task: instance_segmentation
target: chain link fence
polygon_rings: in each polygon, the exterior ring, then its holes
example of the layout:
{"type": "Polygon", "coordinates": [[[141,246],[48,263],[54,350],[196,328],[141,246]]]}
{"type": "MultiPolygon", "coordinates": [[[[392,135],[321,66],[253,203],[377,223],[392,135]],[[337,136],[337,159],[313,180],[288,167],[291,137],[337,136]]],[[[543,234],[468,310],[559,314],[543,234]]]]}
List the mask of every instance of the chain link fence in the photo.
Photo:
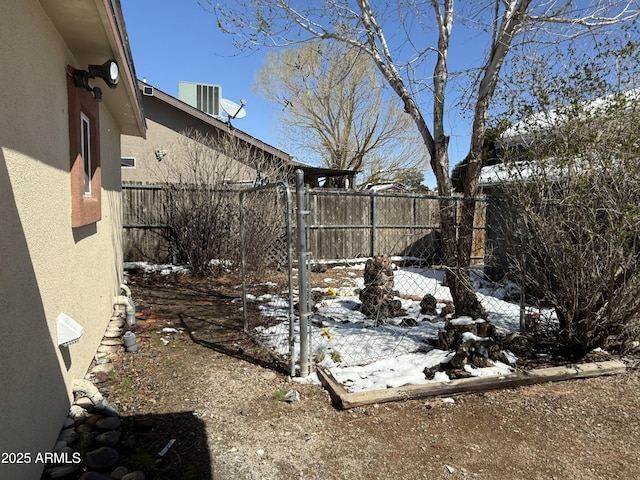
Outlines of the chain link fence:
{"type": "MultiPolygon", "coordinates": [[[[291,210],[294,217],[303,212],[305,223],[305,250],[296,263],[301,245],[293,226],[288,242],[262,243],[261,248],[275,252],[268,255],[271,263],[266,270],[248,268],[256,277],[247,279],[246,312],[253,321],[256,341],[280,355],[287,356],[292,374],[299,366],[303,371],[304,357],[308,353],[311,363],[345,368],[393,359],[400,355],[432,350],[447,319],[454,317],[453,299],[446,281],[446,270],[451,267],[445,264],[439,222],[439,208],[452,208],[456,213],[456,226],[462,202],[460,197],[444,198],[426,195],[341,191],[310,189],[303,192],[304,202],[291,210]],[[288,297],[282,283],[275,282],[279,269],[273,259],[280,258],[295,245],[297,251],[289,277],[291,284],[288,297]],[[299,280],[307,286],[303,297],[297,289],[299,280]],[[299,297],[309,310],[308,317],[301,308],[299,297]],[[297,270],[298,263],[305,271],[297,270]]],[[[495,282],[484,272],[493,259],[491,239],[487,235],[487,202],[480,197],[476,203],[469,274],[474,292],[486,312],[486,319],[501,334],[516,331],[530,311],[521,300],[520,289],[513,282],[495,282]]],[[[255,190],[246,196],[261,204],[265,201],[263,190],[255,190]]]]}
{"type": "MultiPolygon", "coordinates": [[[[445,280],[445,271],[450,267],[444,264],[438,213],[441,204],[449,204],[459,215],[462,199],[458,197],[446,199],[425,195],[311,190],[309,194],[310,206],[309,232],[313,258],[311,300],[313,315],[312,319],[311,346],[315,362],[342,366],[361,365],[413,352],[431,350],[447,318],[452,318],[454,311],[452,297],[445,280]]],[[[487,320],[501,333],[517,331],[523,314],[519,289],[513,282],[493,282],[485,273],[485,265],[492,261],[491,245],[487,243],[486,220],[487,205],[485,199],[477,199],[476,206],[469,273],[475,294],[486,311],[487,320]]]]}
{"type": "MultiPolygon", "coordinates": [[[[445,280],[447,270],[440,231],[439,208],[448,206],[459,215],[462,203],[461,197],[443,198],[427,195],[319,189],[302,190],[302,204],[295,201],[288,185],[282,182],[231,193],[239,205],[239,233],[231,236],[227,242],[236,243],[241,255],[243,280],[242,315],[245,330],[255,342],[269,352],[294,375],[299,367],[303,377],[309,363],[320,363],[345,367],[368,364],[410,353],[430,350],[448,318],[453,316],[452,296],[445,280]],[[304,220],[302,229],[297,226],[297,220],[304,220]],[[373,262],[374,257],[382,261],[382,266],[373,262]],[[300,292],[299,281],[306,285],[300,292]]],[[[543,309],[525,306],[519,287],[511,282],[499,281],[500,254],[499,239],[493,237],[491,207],[481,197],[476,203],[469,274],[474,292],[487,313],[487,320],[501,333],[517,331],[528,318],[543,313],[543,309]]],[[[157,221],[148,221],[149,226],[161,228],[157,221]]]]}
{"type": "Polygon", "coordinates": [[[294,287],[294,237],[292,196],[288,185],[284,181],[245,190],[239,193],[239,208],[240,240],[243,302],[242,311],[245,331],[252,337],[255,342],[263,347],[279,362],[286,366],[290,373],[294,374],[297,355],[294,340],[299,329],[295,305],[297,292],[294,287]]]}

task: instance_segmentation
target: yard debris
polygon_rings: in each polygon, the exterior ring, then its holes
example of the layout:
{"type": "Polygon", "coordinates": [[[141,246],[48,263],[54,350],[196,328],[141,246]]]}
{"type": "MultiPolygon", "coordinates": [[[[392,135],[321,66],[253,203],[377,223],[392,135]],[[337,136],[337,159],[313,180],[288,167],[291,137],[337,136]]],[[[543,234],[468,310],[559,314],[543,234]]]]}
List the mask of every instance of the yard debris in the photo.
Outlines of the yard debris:
{"type": "Polygon", "coordinates": [[[326,338],[328,339],[326,340],[330,340],[334,337],[333,336],[329,331],[329,327],[325,327],[324,326],[323,331],[320,335],[326,338]]]}
{"type": "Polygon", "coordinates": [[[425,376],[429,379],[433,379],[435,374],[439,372],[446,372],[450,378],[464,378],[473,376],[473,369],[478,368],[498,367],[509,372],[517,359],[513,353],[502,349],[500,344],[496,339],[496,329],[491,323],[482,318],[474,319],[462,316],[454,319],[447,319],[444,330],[440,330],[438,335],[437,348],[454,353],[447,361],[436,366],[425,369],[425,376]]]}
{"type": "Polygon", "coordinates": [[[287,392],[283,398],[284,402],[292,403],[299,402],[301,399],[300,393],[297,391],[292,389],[287,392]]]}
{"type": "Polygon", "coordinates": [[[176,439],[171,439],[165,446],[158,454],[161,457],[163,457],[168,451],[171,447],[176,441],[176,439]]]}

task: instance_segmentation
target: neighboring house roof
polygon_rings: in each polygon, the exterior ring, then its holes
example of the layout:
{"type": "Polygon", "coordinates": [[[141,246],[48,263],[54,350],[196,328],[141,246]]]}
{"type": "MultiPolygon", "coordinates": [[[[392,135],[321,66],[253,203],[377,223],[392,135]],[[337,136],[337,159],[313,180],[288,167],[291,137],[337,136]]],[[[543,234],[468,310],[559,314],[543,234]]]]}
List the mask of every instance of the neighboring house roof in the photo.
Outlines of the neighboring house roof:
{"type": "Polygon", "coordinates": [[[120,80],[117,88],[104,93],[103,101],[121,128],[121,133],[144,137],[146,128],[140,94],[135,81],[136,77],[122,12],[119,0],[41,0],[41,4],[59,33],[80,64],[72,66],[79,69],[86,69],[89,64],[101,64],[109,58],[114,58],[118,62],[120,73],[120,80]]]}
{"type": "Polygon", "coordinates": [[[366,184],[362,190],[367,190],[377,192],[410,192],[415,190],[414,188],[408,185],[398,182],[391,182],[393,183],[370,184],[366,184]]]}
{"type": "Polygon", "coordinates": [[[533,167],[531,167],[530,162],[522,162],[518,162],[510,168],[503,163],[482,167],[478,183],[478,187],[481,189],[487,189],[491,187],[503,184],[507,184],[512,182],[526,180],[536,173],[533,167]]]}
{"type": "MultiPolygon", "coordinates": [[[[531,115],[517,123],[505,131],[501,136],[502,143],[506,146],[528,145],[538,137],[558,125],[566,121],[571,120],[572,117],[566,113],[553,109],[555,110],[542,111],[531,115]]],[[[617,94],[613,94],[598,98],[582,104],[582,111],[587,115],[595,113],[604,108],[613,104],[621,95],[624,100],[632,102],[640,100],[640,88],[636,88],[617,94]]]]}
{"type": "MultiPolygon", "coordinates": [[[[506,130],[501,136],[501,140],[504,145],[510,147],[531,145],[535,140],[544,137],[545,132],[549,131],[558,125],[571,120],[572,116],[554,109],[533,114],[506,130]]],[[[529,179],[540,167],[531,165],[530,161],[519,161],[508,167],[501,163],[483,167],[481,171],[478,184],[479,188],[486,189],[501,184],[529,179]]],[[[640,98],[640,87],[626,91],[621,94],[613,94],[583,103],[581,112],[586,115],[591,115],[613,104],[620,98],[627,102],[637,102],[640,98]]],[[[553,178],[559,178],[567,174],[566,168],[562,168],[556,165],[555,159],[549,157],[545,162],[545,172],[553,178]]],[[[576,165],[580,165],[579,159],[576,165]]]]}
{"type": "Polygon", "coordinates": [[[152,96],[161,101],[208,124],[212,127],[234,136],[238,139],[254,147],[271,155],[293,170],[299,168],[305,172],[305,178],[338,177],[354,177],[358,171],[350,170],[342,170],[319,167],[315,167],[298,161],[289,154],[256,138],[249,134],[178,99],[168,94],[145,82],[138,80],[138,88],[147,96],[152,96]]]}

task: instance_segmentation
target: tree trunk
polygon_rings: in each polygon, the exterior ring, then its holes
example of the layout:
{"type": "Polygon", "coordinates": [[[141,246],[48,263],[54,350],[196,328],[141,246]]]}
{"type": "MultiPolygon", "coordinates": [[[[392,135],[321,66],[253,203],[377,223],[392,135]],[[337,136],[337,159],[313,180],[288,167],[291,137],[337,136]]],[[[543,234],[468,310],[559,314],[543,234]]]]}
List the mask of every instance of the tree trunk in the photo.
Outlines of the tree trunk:
{"type": "Polygon", "coordinates": [[[452,275],[450,287],[454,301],[455,310],[458,315],[465,315],[474,318],[486,318],[486,313],[475,293],[470,276],[470,261],[472,249],[473,235],[473,230],[475,215],[475,200],[466,196],[462,201],[456,245],[457,249],[455,266],[457,270],[452,275]]]}

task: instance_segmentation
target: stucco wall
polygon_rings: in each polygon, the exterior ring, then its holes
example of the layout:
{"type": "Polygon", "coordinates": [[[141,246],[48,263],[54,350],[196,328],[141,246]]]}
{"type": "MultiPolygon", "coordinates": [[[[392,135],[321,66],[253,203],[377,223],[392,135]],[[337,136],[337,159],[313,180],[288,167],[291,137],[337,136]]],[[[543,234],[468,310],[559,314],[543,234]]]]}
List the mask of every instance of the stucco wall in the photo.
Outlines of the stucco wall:
{"type": "MultiPolygon", "coordinates": [[[[180,133],[188,129],[199,130],[203,135],[209,133],[214,134],[218,132],[206,123],[153,97],[144,96],[143,101],[148,130],[146,140],[139,137],[123,135],[122,140],[122,156],[135,158],[136,168],[122,168],[122,181],[146,184],[156,184],[165,180],[175,181],[176,177],[171,174],[177,170],[171,164],[184,162],[185,151],[195,147],[189,147],[189,141],[180,133]],[[155,154],[156,149],[166,151],[166,155],[159,163],[155,154]]],[[[210,159],[220,164],[222,169],[228,174],[228,180],[239,181],[253,181],[256,177],[255,169],[249,167],[218,153],[212,152],[210,159]]]]}
{"type": "MultiPolygon", "coordinates": [[[[100,116],[102,180],[102,221],[72,230],[69,164],[69,144],[65,66],[76,64],[73,57],[36,0],[24,0],[2,10],[0,25],[2,41],[0,48],[0,221],[0,383],[2,390],[0,405],[0,452],[50,452],[70,406],[72,380],[84,376],[96,351],[112,312],[112,301],[121,279],[120,132],[109,112],[101,105],[100,116]],[[66,348],[57,346],[56,318],[63,311],[83,326],[84,334],[78,343],[66,348]]],[[[0,478],[22,479],[38,478],[43,464],[0,465],[0,478]]]]}

